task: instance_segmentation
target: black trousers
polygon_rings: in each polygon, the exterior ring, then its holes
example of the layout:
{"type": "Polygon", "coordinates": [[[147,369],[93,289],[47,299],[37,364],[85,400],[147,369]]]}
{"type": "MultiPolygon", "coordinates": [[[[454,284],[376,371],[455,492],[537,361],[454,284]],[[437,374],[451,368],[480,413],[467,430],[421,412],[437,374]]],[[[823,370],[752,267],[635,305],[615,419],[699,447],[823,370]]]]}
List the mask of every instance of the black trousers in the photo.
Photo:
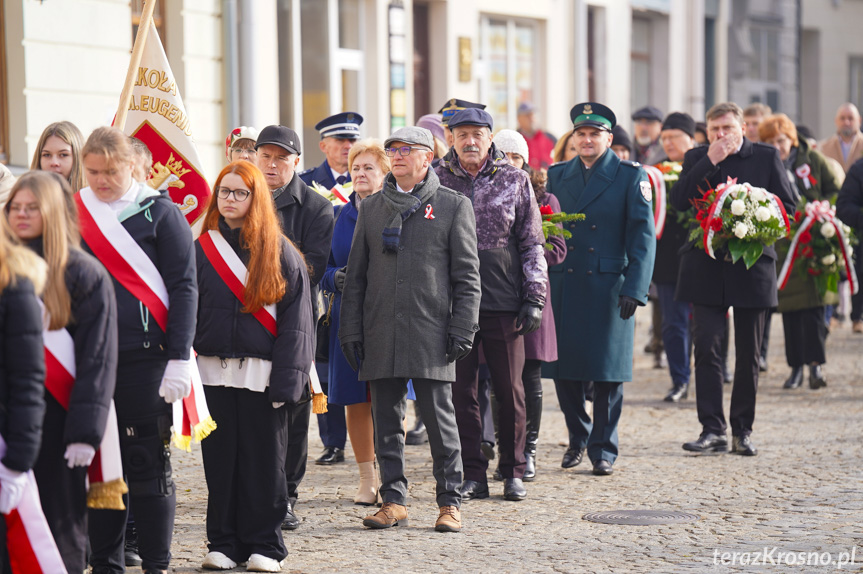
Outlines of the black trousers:
{"type": "Polygon", "coordinates": [[[478,368],[479,354],[477,348],[481,341],[490,372],[493,389],[498,408],[498,447],[500,454],[500,472],[506,478],[522,478],[525,466],[525,402],[522,375],[524,364],[524,341],[515,328],[516,314],[481,314],[479,318],[480,331],[476,334],[474,347],[468,356],[456,363],[456,383],[452,390],[460,438],[465,480],[487,482],[488,461],[481,451],[482,423],[478,399],[478,368]]]}
{"type": "MultiPolygon", "coordinates": [[[[413,378],[412,382],[416,396],[416,404],[426,428],[433,461],[433,474],[436,481],[436,499],[438,506],[461,506],[461,496],[457,490],[463,479],[459,432],[452,400],[453,383],[445,381],[413,378]]],[[[375,428],[375,449],[381,477],[380,493],[383,501],[406,505],[408,483],[405,476],[404,443],[405,438],[404,423],[407,399],[407,379],[393,379],[370,380],[371,402],[375,428]]]]}
{"type": "MultiPolygon", "coordinates": [[[[854,322],[863,320],[863,289],[860,289],[857,294],[853,294],[851,297],[852,307],[851,305],[850,319],[854,322]]],[[[863,257],[859,250],[855,250],[853,254],[855,269],[857,273],[858,282],[863,283],[863,257]]]]}
{"type": "MultiPolygon", "coordinates": [[[[170,443],[171,407],[158,393],[167,362],[167,355],[159,350],[152,349],[119,353],[117,385],[114,397],[117,413],[123,466],[130,492],[128,496],[135,508],[135,521],[138,534],[138,550],[143,562],[142,569],[167,569],[170,561],[170,548],[174,524],[176,500],[175,487],[171,476],[170,443]]],[[[89,516],[89,532],[91,548],[90,564],[117,573],[124,573],[124,542],[128,511],[91,509],[89,516]]]]}
{"type": "MultiPolygon", "coordinates": [[[[725,435],[727,427],[723,409],[723,380],[722,339],[726,330],[726,307],[693,305],[694,326],[696,393],[696,402],[699,421],[705,433],[725,435]]],[[[733,436],[743,437],[751,434],[755,413],[756,394],[759,374],[758,361],[768,308],[735,308],[733,313],[736,357],[729,420],[733,436]]]]}
{"type": "Polygon", "coordinates": [[[304,477],[306,471],[308,454],[308,435],[312,405],[311,400],[295,405],[285,405],[286,412],[287,440],[285,463],[285,471],[288,499],[293,508],[298,498],[298,488],[304,477]]]}
{"type": "Polygon", "coordinates": [[[622,411],[623,397],[623,382],[594,382],[593,415],[592,421],[586,410],[586,384],[582,381],[555,379],[555,385],[561,409],[564,415],[570,438],[570,449],[586,449],[589,458],[594,465],[600,460],[605,460],[613,464],[619,454],[618,425],[622,411]]]}
{"type": "Polygon", "coordinates": [[[287,441],[287,407],[274,409],[268,392],[254,392],[250,390],[206,385],[204,389],[209,409],[214,419],[218,421],[218,430],[202,443],[203,461],[208,490],[207,521],[208,550],[223,553],[237,563],[245,562],[253,552],[279,561],[287,556],[280,526],[285,516],[287,505],[284,463],[287,441]]]}
{"type": "Polygon", "coordinates": [[[823,306],[782,313],[785,342],[785,350],[787,363],[791,368],[814,364],[824,364],[826,360],[826,349],[827,325],[825,319],[825,310],[823,306]]]}
{"type": "Polygon", "coordinates": [[[66,411],[47,390],[45,394],[46,410],[43,425],[42,440],[38,458],[33,468],[38,487],[42,509],[68,572],[83,572],[86,566],[87,520],[87,488],[86,483],[87,467],[68,468],[64,455],[66,448],[64,437],[66,418],[66,411]]]}

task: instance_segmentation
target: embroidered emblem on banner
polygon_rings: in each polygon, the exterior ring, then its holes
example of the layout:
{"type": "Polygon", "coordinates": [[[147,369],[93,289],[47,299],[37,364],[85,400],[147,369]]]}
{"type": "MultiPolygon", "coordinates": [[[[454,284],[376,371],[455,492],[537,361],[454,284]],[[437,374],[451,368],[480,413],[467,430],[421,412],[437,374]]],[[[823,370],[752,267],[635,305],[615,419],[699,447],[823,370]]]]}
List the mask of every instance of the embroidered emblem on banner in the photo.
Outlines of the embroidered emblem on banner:
{"type": "Polygon", "coordinates": [[[640,181],[640,190],[642,196],[646,202],[650,203],[652,199],[652,191],[651,184],[647,181],[640,181]]]}

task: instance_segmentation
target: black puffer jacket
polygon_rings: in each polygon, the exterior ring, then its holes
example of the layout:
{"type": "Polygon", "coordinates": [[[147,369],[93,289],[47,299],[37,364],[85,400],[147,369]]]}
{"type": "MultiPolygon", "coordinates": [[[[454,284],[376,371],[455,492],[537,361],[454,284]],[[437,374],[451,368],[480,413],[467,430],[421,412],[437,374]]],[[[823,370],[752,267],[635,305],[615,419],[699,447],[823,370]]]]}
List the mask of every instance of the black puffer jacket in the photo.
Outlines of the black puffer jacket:
{"type": "MultiPolygon", "coordinates": [[[[80,250],[71,249],[65,275],[65,283],[70,295],[72,319],[66,328],[74,340],[75,349],[76,378],[72,391],[65,423],[64,444],[77,443],[86,443],[98,449],[105,430],[109,408],[115,390],[117,362],[117,311],[113,282],[104,267],[92,256],[80,250]]],[[[43,256],[42,238],[27,243],[38,255],[43,256]]]]}
{"type": "MultiPolygon", "coordinates": [[[[161,275],[167,289],[170,304],[167,323],[167,337],[151,315],[147,316],[145,310],[146,328],[142,317],[142,306],[137,298],[117,281],[113,280],[117,300],[119,352],[145,348],[166,350],[168,359],[188,359],[194,337],[197,300],[193,239],[188,223],[167,194],[146,197],[139,202],[139,211],[122,222],[123,226],[152,261],[161,275]]],[[[91,253],[85,242],[83,246],[91,253]]]]}
{"type": "Polygon", "coordinates": [[[8,285],[0,294],[0,430],[8,448],[2,462],[7,468],[22,472],[31,469],[36,460],[40,446],[45,404],[43,395],[45,370],[41,312],[30,280],[18,277],[14,285],[8,285]]]}
{"type": "MultiPolygon", "coordinates": [[[[295,403],[300,401],[309,383],[309,372],[313,359],[313,335],[314,331],[308,274],[301,254],[284,240],[282,251],[282,272],[287,284],[286,293],[276,307],[278,335],[274,338],[251,313],[242,312],[242,305],[210,263],[199,242],[195,242],[199,299],[198,310],[198,326],[195,342],[195,350],[199,355],[226,358],[254,357],[272,361],[272,371],[270,379],[270,397],[273,401],[295,403]]],[[[244,264],[248,264],[249,253],[239,246],[240,229],[232,230],[220,219],[220,231],[244,264]]]]}

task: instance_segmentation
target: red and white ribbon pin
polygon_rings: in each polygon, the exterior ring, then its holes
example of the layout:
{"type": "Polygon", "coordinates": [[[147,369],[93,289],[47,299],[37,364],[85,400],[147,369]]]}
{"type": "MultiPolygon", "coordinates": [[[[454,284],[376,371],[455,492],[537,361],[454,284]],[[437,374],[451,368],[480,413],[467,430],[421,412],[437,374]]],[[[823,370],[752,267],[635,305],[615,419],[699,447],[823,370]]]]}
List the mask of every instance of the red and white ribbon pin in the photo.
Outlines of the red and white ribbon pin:
{"type": "Polygon", "coordinates": [[[425,209],[425,213],[424,217],[427,219],[435,219],[435,217],[433,214],[433,210],[432,205],[428,204],[425,209]]]}
{"type": "Polygon", "coordinates": [[[803,164],[795,170],[796,175],[803,181],[804,187],[807,191],[808,190],[817,183],[815,179],[811,173],[811,167],[807,164],[803,164]]]}

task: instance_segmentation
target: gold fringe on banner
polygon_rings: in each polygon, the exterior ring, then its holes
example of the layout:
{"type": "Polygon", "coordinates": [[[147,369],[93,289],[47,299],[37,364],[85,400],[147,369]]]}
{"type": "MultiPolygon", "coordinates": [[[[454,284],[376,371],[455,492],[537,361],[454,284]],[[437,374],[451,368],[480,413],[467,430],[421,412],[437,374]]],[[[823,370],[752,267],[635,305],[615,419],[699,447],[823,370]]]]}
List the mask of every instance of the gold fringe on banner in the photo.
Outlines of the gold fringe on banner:
{"type": "Polygon", "coordinates": [[[96,483],[90,483],[87,499],[87,507],[97,509],[122,510],[126,508],[122,500],[122,495],[128,492],[128,488],[122,477],[108,482],[96,483]]]}
{"type": "Polygon", "coordinates": [[[314,414],[323,414],[328,412],[327,403],[327,395],[323,393],[319,393],[317,394],[313,394],[313,400],[312,408],[314,414]]]}

